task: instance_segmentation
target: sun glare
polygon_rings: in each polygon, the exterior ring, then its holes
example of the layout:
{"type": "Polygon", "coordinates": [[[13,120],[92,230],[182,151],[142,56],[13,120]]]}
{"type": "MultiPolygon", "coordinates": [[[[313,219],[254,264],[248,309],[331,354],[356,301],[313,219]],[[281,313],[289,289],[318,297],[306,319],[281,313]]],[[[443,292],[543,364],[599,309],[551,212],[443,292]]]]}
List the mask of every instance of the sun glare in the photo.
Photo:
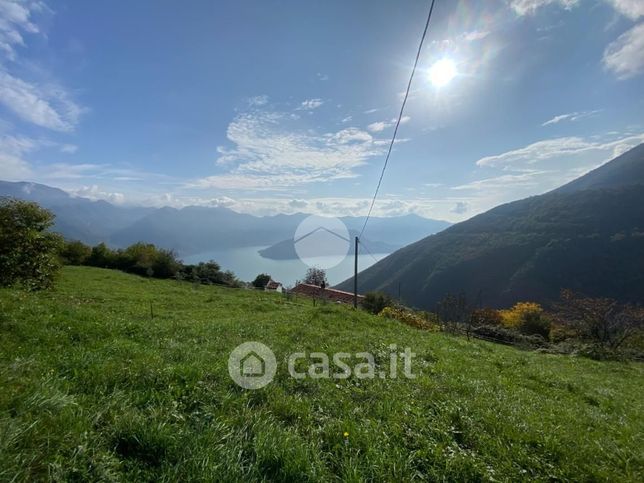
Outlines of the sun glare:
{"type": "Polygon", "coordinates": [[[433,85],[437,87],[442,87],[448,84],[457,74],[455,63],[450,59],[441,59],[432,65],[429,71],[429,78],[433,85]]]}

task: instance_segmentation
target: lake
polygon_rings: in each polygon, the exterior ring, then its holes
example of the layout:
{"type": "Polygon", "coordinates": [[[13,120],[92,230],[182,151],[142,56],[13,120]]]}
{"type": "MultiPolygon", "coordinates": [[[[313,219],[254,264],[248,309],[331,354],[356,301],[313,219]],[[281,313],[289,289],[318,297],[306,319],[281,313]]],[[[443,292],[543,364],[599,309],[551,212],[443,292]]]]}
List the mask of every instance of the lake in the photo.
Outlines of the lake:
{"type": "MultiPolygon", "coordinates": [[[[290,260],[276,260],[265,258],[259,255],[258,251],[266,247],[261,245],[254,247],[244,247],[226,250],[219,250],[182,257],[184,263],[191,264],[213,260],[220,264],[223,270],[232,270],[238,278],[244,281],[252,281],[260,273],[270,274],[273,279],[280,282],[285,286],[293,286],[297,280],[303,279],[307,270],[308,266],[298,259],[290,260]]],[[[334,285],[343,281],[352,276],[354,260],[352,255],[345,258],[340,264],[326,271],[329,284],[334,285]]],[[[359,258],[359,271],[365,270],[376,262],[374,258],[379,260],[385,257],[389,253],[375,253],[373,258],[368,254],[362,254],[359,258]]],[[[320,266],[324,266],[324,257],[320,257],[320,266]]]]}

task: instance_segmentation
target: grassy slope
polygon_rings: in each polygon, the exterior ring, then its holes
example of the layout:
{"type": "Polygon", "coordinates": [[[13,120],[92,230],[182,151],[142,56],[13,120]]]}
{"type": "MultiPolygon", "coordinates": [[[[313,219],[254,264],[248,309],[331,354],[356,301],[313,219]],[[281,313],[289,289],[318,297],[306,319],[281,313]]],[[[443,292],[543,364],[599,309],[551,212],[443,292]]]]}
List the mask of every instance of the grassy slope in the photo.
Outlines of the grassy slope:
{"type": "Polygon", "coordinates": [[[266,479],[297,480],[364,479],[401,481],[416,478],[463,480],[557,479],[631,481],[644,479],[642,454],[644,425],[641,393],[644,371],[640,364],[615,363],[523,352],[511,348],[425,332],[335,306],[311,306],[310,302],[289,303],[275,295],[138,278],[113,271],[84,268],[67,268],[56,292],[31,294],[3,288],[0,297],[0,480],[41,478],[80,479],[192,479],[215,480],[266,479]],[[390,343],[411,347],[418,355],[414,370],[423,372],[416,380],[294,380],[288,377],[283,359],[294,350],[371,351],[386,359],[390,343]],[[229,350],[245,340],[261,340],[274,349],[281,364],[275,381],[262,391],[242,391],[230,381],[226,368],[229,350]],[[150,320],[149,301],[154,304],[155,318],[150,320]]]}

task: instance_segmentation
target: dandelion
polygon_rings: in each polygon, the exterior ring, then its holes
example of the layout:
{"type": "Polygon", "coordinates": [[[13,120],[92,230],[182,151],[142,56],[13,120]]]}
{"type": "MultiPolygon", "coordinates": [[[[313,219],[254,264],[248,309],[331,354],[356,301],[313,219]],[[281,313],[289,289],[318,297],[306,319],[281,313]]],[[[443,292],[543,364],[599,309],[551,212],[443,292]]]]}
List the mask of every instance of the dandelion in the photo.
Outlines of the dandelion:
{"type": "Polygon", "coordinates": [[[345,431],[343,434],[344,438],[348,438],[349,437],[349,433],[345,431]]]}

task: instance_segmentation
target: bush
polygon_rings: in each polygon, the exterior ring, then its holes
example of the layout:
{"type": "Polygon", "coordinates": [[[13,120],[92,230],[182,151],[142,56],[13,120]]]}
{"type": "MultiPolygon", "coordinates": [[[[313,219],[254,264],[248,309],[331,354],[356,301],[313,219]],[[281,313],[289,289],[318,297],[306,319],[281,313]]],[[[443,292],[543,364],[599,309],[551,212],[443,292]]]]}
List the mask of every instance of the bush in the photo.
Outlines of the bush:
{"type": "Polygon", "coordinates": [[[393,299],[387,294],[383,292],[368,292],[365,297],[362,303],[363,308],[369,312],[373,314],[378,314],[382,312],[385,308],[393,305],[393,299]]]}
{"type": "Polygon", "coordinates": [[[255,288],[260,289],[264,289],[270,280],[271,276],[267,274],[263,273],[262,274],[258,274],[256,278],[253,280],[252,285],[255,288]]]}
{"type": "Polygon", "coordinates": [[[531,302],[518,302],[512,309],[500,311],[503,326],[510,329],[515,329],[526,335],[539,335],[545,338],[549,337],[550,327],[550,320],[544,316],[542,307],[539,304],[531,302]]]}
{"type": "Polygon", "coordinates": [[[518,332],[516,330],[505,328],[501,326],[482,326],[472,329],[472,334],[481,338],[490,340],[495,342],[499,342],[514,345],[519,345],[527,347],[543,347],[547,346],[547,342],[541,335],[525,335],[518,332]]]}
{"type": "Polygon", "coordinates": [[[92,248],[91,253],[89,257],[86,261],[87,265],[96,267],[105,268],[116,268],[116,253],[107,247],[105,243],[100,243],[92,248]]]}
{"type": "Polygon", "coordinates": [[[578,295],[565,289],[562,293],[562,301],[555,316],[560,324],[576,331],[581,338],[596,345],[602,350],[614,351],[620,348],[627,341],[641,335],[644,329],[644,308],[628,305],[622,305],[614,300],[606,298],[589,298],[578,295]]]}
{"type": "Polygon", "coordinates": [[[407,325],[421,329],[430,330],[437,330],[439,327],[432,324],[422,316],[411,311],[396,307],[388,306],[383,309],[378,315],[384,317],[397,320],[407,325]]]}
{"type": "Polygon", "coordinates": [[[63,263],[67,265],[85,265],[92,253],[92,248],[79,241],[66,241],[63,246],[60,255],[63,263]]]}
{"type": "Polygon", "coordinates": [[[477,326],[501,326],[503,320],[501,314],[498,310],[490,308],[475,309],[472,314],[472,325],[477,326]]]}
{"type": "Polygon", "coordinates": [[[0,200],[0,286],[8,286],[19,284],[28,289],[32,290],[48,288],[52,286],[60,267],[58,255],[62,244],[62,239],[59,235],[46,231],[53,225],[54,215],[49,211],[42,208],[37,203],[5,198],[0,200]]]}

